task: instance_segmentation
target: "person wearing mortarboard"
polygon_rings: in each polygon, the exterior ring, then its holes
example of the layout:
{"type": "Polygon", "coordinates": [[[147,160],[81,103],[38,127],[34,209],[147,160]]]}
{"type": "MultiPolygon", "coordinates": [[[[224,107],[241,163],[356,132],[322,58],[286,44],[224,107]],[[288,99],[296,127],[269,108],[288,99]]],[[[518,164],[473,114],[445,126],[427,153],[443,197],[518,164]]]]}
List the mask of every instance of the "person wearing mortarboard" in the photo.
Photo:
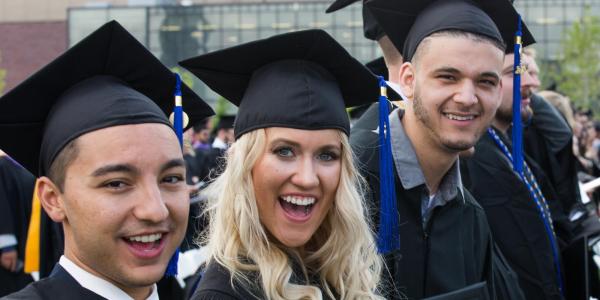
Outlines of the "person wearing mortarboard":
{"type": "Polygon", "coordinates": [[[525,49],[522,57],[524,65],[531,80],[521,80],[521,94],[530,95],[529,107],[531,111],[529,119],[524,121],[523,132],[523,150],[539,167],[539,172],[543,172],[545,176],[538,175],[538,181],[542,181],[542,177],[546,177],[544,187],[557,197],[547,197],[553,212],[553,222],[562,228],[558,233],[561,240],[561,251],[563,255],[567,294],[567,298],[588,298],[586,292],[599,298],[600,288],[598,266],[593,263],[581,251],[575,250],[579,247],[586,248],[594,248],[580,245],[593,240],[600,232],[600,223],[595,213],[590,214],[582,202],[577,171],[577,159],[573,151],[573,132],[569,124],[563,116],[547,99],[547,93],[537,91],[540,85],[538,77],[539,69],[535,61],[534,53],[529,49],[525,49]],[[552,205],[555,199],[558,205],[552,205]]]}
{"type": "Polygon", "coordinates": [[[212,148],[220,149],[225,151],[233,141],[234,136],[233,131],[233,123],[236,116],[230,115],[226,115],[220,117],[215,128],[215,137],[212,144],[212,148]]]}
{"type": "Polygon", "coordinates": [[[34,280],[29,274],[24,273],[23,265],[29,220],[31,212],[31,201],[33,193],[35,178],[32,174],[25,169],[0,150],[0,283],[0,297],[4,296],[17,291],[21,289],[34,280]]]}
{"type": "MultiPolygon", "coordinates": [[[[394,46],[390,39],[364,4],[362,5],[363,26],[363,34],[366,39],[377,42],[383,54],[383,56],[367,63],[366,66],[375,74],[384,77],[388,86],[396,93],[400,96],[395,99],[390,97],[394,105],[402,107],[401,100],[406,99],[401,90],[398,84],[399,69],[402,64],[402,57],[400,52],[394,46]]],[[[360,122],[353,122],[352,126],[362,129],[375,130],[379,124],[378,119],[378,103],[373,104],[365,104],[361,107],[354,108],[350,111],[352,119],[358,119],[359,116],[366,115],[365,118],[360,119],[360,122]]],[[[344,8],[356,2],[365,2],[360,0],[336,0],[326,9],[326,13],[332,13],[344,8]]]]}
{"type": "Polygon", "coordinates": [[[119,24],[113,20],[103,26],[12,90],[0,99],[0,148],[33,173],[39,175],[36,194],[47,215],[53,220],[62,224],[64,232],[64,253],[49,276],[30,285],[5,299],[158,299],[156,284],[164,275],[176,275],[177,251],[185,231],[189,206],[189,190],[185,182],[185,169],[181,146],[184,118],[182,105],[193,123],[213,114],[212,110],[119,24]],[[173,126],[166,115],[174,111],[173,126]]]}
{"type": "MultiPolygon", "coordinates": [[[[580,299],[574,295],[586,289],[581,281],[572,278],[588,276],[581,270],[585,262],[576,267],[579,274],[569,274],[566,269],[566,258],[560,253],[569,244],[574,241],[584,218],[570,219],[569,212],[570,207],[564,207],[556,188],[563,187],[552,182],[552,174],[546,174],[535,160],[523,153],[523,145],[536,141],[540,142],[534,147],[563,147],[568,144],[569,129],[566,123],[550,106],[532,92],[538,83],[527,71],[527,61],[519,51],[506,55],[503,65],[503,97],[495,116],[491,127],[476,145],[475,155],[464,163],[465,184],[485,209],[497,244],[517,274],[526,299],[580,299]],[[521,123],[529,126],[529,141],[524,141],[522,137],[523,131],[521,123]],[[531,105],[534,100],[537,115],[532,117],[531,105]],[[553,131],[558,136],[548,137],[549,131],[553,131]]],[[[585,252],[578,252],[579,260],[584,260],[585,252]]],[[[597,229],[598,221],[593,220],[597,229]]]]}
{"type": "Polygon", "coordinates": [[[284,34],[188,59],[180,63],[215,91],[239,107],[234,124],[235,141],[227,152],[227,165],[222,175],[207,188],[210,228],[204,240],[209,248],[209,263],[193,299],[379,299],[376,289],[382,267],[369,226],[363,201],[359,192],[358,179],[348,140],[350,125],[345,108],[376,100],[385,81],[379,80],[323,30],[307,30],[284,34]]]}
{"type": "MultiPolygon", "coordinates": [[[[390,289],[386,297],[392,299],[420,299],[454,291],[486,280],[491,299],[503,297],[496,285],[496,264],[498,259],[485,213],[468,191],[462,187],[458,157],[460,152],[472,148],[489,125],[500,101],[502,65],[507,43],[511,42],[517,27],[518,14],[507,0],[484,1],[452,0],[403,2],[399,1],[373,0],[364,3],[396,48],[401,49],[404,62],[400,68],[398,83],[408,100],[405,110],[394,110],[390,115],[391,143],[400,228],[400,247],[386,254],[386,262],[392,273],[388,282],[399,290],[390,289]]],[[[375,175],[382,166],[372,158],[377,156],[377,133],[370,130],[357,130],[352,132],[351,141],[364,168],[363,174],[372,190],[373,201],[377,204],[380,196],[378,192],[379,178],[375,175]]],[[[522,296],[514,285],[514,294],[506,297],[518,299],[522,296]]],[[[532,38],[527,30],[527,43],[532,38]]]]}

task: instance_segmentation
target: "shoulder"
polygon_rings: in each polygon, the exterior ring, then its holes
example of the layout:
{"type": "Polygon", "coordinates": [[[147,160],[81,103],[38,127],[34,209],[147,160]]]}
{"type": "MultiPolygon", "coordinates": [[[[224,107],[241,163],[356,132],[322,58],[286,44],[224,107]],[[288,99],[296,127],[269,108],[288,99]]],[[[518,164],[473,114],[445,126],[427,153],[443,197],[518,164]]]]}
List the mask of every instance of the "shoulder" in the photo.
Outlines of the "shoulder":
{"type": "Polygon", "coordinates": [[[45,279],[40,280],[40,281],[32,283],[28,285],[24,288],[17,292],[11,294],[4,297],[0,298],[0,300],[10,300],[31,299],[49,299],[43,296],[41,292],[40,286],[40,282],[47,280],[45,279]]]}
{"type": "Polygon", "coordinates": [[[466,206],[469,207],[473,208],[476,211],[480,213],[484,213],[484,209],[481,206],[476,200],[472,194],[465,188],[463,188],[463,192],[464,196],[463,199],[466,206]]]}
{"type": "Polygon", "coordinates": [[[215,262],[211,262],[208,266],[200,281],[198,288],[191,299],[196,300],[224,299],[229,300],[237,299],[241,300],[252,299],[258,299],[243,286],[235,281],[232,282],[230,273],[226,268],[215,262]]]}

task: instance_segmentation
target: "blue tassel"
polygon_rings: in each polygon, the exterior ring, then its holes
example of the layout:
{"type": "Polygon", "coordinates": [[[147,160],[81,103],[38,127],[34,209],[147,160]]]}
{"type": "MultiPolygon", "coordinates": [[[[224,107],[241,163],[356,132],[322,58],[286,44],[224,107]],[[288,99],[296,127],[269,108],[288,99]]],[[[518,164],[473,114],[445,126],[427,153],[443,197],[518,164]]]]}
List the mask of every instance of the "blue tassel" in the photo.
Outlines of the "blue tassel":
{"type": "MultiPolygon", "coordinates": [[[[183,114],[182,102],[181,83],[181,79],[179,75],[175,73],[176,82],[174,95],[175,97],[175,105],[173,113],[173,125],[178,139],[181,147],[183,147],[183,125],[184,121],[183,114]]],[[[164,276],[176,276],[178,272],[178,267],[179,247],[178,247],[168,263],[166,271],[164,276]]]]}
{"type": "Polygon", "coordinates": [[[513,165],[513,170],[519,174],[522,174],[523,170],[523,145],[522,136],[523,132],[521,116],[521,94],[520,90],[521,80],[521,72],[525,71],[521,67],[521,35],[522,37],[521,28],[521,18],[519,14],[518,23],[518,29],[515,35],[514,56],[514,65],[513,88],[513,104],[512,108],[513,116],[512,141],[513,149],[512,147],[513,165]]]}
{"type": "Polygon", "coordinates": [[[176,80],[175,93],[174,91],[175,101],[175,105],[173,113],[174,116],[173,121],[173,125],[181,146],[183,147],[183,112],[181,96],[182,98],[181,88],[181,80],[179,74],[175,73],[176,80]]]}
{"type": "Polygon", "coordinates": [[[168,263],[167,268],[165,274],[165,276],[169,277],[173,277],[177,275],[178,273],[178,265],[179,251],[179,247],[178,247],[168,263]]]}
{"type": "Polygon", "coordinates": [[[379,157],[380,196],[380,220],[377,243],[379,253],[386,254],[400,247],[399,224],[399,220],[397,208],[393,165],[391,145],[391,133],[390,133],[388,100],[386,94],[386,82],[380,75],[379,82],[381,93],[379,100],[379,144],[380,146],[379,157]]]}

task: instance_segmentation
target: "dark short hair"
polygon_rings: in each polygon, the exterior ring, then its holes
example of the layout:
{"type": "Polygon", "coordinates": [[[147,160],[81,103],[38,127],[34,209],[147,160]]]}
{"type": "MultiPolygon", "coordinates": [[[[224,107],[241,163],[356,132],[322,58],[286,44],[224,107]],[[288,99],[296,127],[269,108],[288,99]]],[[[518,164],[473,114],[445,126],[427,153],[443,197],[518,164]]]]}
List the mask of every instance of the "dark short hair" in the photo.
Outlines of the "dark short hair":
{"type": "Polygon", "coordinates": [[[69,142],[59,153],[51,164],[48,173],[48,178],[55,184],[56,184],[60,191],[64,191],[64,187],[66,175],[66,171],[70,164],[77,158],[79,151],[76,141],[76,139],[69,142]]]}
{"type": "Polygon", "coordinates": [[[413,63],[417,61],[425,50],[428,43],[429,43],[428,39],[432,37],[446,36],[453,37],[464,37],[472,40],[478,42],[483,42],[491,44],[500,50],[504,53],[506,50],[506,44],[502,41],[497,40],[481,34],[475,33],[459,30],[452,29],[450,30],[444,30],[436,32],[431,34],[421,41],[421,42],[418,46],[412,59],[413,63]]]}

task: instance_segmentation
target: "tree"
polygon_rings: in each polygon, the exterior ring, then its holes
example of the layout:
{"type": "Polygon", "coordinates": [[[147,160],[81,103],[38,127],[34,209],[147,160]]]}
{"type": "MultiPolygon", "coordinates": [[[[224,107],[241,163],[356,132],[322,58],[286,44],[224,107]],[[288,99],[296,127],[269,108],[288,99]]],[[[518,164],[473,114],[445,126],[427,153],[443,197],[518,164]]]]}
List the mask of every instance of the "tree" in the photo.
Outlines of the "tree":
{"type": "Polygon", "coordinates": [[[573,23],[571,27],[565,31],[562,42],[562,56],[559,61],[559,65],[561,70],[557,81],[559,90],[571,98],[577,106],[588,108],[600,108],[596,100],[600,98],[600,82],[597,78],[600,73],[600,18],[591,14],[591,10],[588,5],[584,10],[582,17],[573,23]]]}
{"type": "MultiPolygon", "coordinates": [[[[3,93],[4,89],[6,85],[6,81],[5,80],[7,72],[7,70],[5,69],[1,69],[0,67],[0,97],[3,93]]],[[[2,62],[1,53],[0,54],[0,63],[2,62]]]]}

